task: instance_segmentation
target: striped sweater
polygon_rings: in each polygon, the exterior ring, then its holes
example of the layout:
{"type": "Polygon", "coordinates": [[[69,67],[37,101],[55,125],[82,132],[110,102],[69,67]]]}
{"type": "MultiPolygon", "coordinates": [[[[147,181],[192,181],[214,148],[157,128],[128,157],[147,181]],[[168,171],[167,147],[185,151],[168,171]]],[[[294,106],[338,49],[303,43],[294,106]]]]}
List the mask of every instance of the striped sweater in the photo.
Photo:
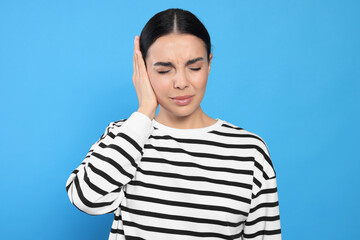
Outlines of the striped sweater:
{"type": "Polygon", "coordinates": [[[216,123],[208,127],[195,129],[178,129],[169,127],[149,118],[140,112],[135,112],[128,118],[110,123],[98,141],[94,143],[82,163],[71,174],[66,184],[66,189],[71,202],[80,210],[91,215],[114,213],[114,218],[109,237],[110,240],[130,239],[163,240],[187,240],[204,239],[208,240],[231,239],[281,239],[281,235],[276,175],[266,144],[259,136],[220,119],[216,119],[216,123]]]}

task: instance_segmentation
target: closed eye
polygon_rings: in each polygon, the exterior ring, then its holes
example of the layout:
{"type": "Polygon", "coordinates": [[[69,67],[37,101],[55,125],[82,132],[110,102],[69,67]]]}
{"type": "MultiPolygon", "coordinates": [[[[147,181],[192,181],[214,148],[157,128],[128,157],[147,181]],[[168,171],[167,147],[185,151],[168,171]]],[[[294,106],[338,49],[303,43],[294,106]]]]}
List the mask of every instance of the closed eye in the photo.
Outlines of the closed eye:
{"type": "MultiPolygon", "coordinates": [[[[170,70],[166,71],[158,71],[159,74],[164,74],[169,72],[170,70]]],[[[202,68],[200,67],[198,68],[189,68],[194,71],[198,71],[202,68]]]]}
{"type": "Polygon", "coordinates": [[[191,70],[198,71],[202,68],[200,67],[198,68],[190,68],[191,70]]]}

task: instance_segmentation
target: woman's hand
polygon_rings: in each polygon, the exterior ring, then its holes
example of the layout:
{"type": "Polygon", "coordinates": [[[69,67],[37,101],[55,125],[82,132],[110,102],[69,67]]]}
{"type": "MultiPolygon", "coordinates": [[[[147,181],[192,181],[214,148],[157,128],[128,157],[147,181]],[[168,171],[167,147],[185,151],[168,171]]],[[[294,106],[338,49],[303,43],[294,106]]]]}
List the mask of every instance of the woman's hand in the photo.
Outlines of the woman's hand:
{"type": "Polygon", "coordinates": [[[135,87],[139,102],[139,107],[138,111],[146,115],[151,119],[154,119],[158,105],[157,99],[150,82],[145,65],[140,48],[140,37],[135,35],[134,45],[133,66],[134,70],[132,79],[135,87]]]}

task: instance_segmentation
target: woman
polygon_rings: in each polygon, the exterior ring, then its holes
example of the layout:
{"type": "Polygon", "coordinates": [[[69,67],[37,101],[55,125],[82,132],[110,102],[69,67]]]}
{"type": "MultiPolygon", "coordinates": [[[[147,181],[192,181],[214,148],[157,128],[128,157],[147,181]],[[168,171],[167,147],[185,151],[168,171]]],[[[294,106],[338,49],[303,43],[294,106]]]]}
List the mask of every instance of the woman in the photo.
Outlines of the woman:
{"type": "Polygon", "coordinates": [[[214,119],[206,115],[201,108],[200,104],[204,96],[212,58],[210,38],[206,28],[192,13],[179,9],[168,9],[153,16],[145,26],[140,35],[135,37],[133,64],[134,69],[133,80],[139,102],[139,109],[128,118],[110,123],[98,141],[93,144],[83,162],[69,177],[66,186],[70,200],[80,210],[92,215],[96,215],[114,212],[114,219],[109,239],[149,239],[153,240],[188,239],[281,239],[281,235],[276,177],[266,144],[259,136],[218,118],[214,119]],[[160,105],[159,113],[155,116],[158,105],[160,105]]]}

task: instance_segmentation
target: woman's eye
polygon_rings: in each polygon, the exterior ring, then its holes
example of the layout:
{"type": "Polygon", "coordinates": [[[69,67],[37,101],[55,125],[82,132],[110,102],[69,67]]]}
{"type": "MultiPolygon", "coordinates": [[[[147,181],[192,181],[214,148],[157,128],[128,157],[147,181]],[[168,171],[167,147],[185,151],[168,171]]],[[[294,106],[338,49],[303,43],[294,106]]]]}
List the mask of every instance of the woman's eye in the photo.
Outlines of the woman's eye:
{"type": "MultiPolygon", "coordinates": [[[[166,70],[168,71],[158,71],[159,74],[164,74],[169,72],[171,70],[166,70]]],[[[200,67],[198,68],[189,68],[194,71],[198,71],[202,68],[200,67]]]]}
{"type": "Polygon", "coordinates": [[[198,71],[202,68],[200,67],[198,68],[190,68],[191,70],[198,71]]]}

